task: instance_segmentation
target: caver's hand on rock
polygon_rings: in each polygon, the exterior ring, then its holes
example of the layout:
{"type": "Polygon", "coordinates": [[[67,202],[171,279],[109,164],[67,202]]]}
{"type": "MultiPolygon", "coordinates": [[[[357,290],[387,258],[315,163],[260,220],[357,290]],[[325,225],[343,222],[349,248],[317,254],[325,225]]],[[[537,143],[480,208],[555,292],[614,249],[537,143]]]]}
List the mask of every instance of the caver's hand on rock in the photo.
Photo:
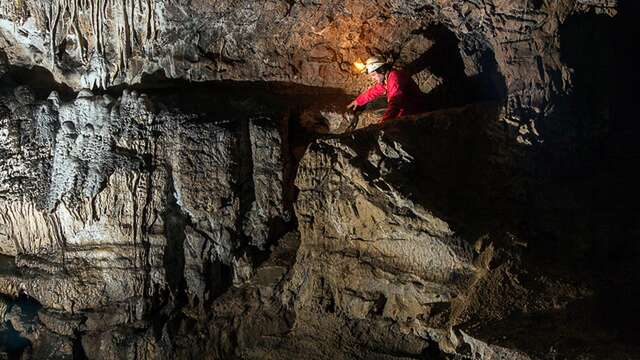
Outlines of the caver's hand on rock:
{"type": "Polygon", "coordinates": [[[347,105],[347,109],[351,109],[349,110],[355,111],[358,106],[358,105],[355,100],[353,101],[347,105]]]}

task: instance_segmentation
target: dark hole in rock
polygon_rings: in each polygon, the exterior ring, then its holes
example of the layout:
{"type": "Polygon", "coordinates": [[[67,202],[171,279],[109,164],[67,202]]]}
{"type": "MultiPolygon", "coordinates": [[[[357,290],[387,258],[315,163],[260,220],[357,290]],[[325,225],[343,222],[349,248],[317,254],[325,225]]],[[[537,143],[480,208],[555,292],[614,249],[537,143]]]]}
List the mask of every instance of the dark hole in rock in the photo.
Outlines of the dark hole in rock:
{"type": "Polygon", "coordinates": [[[5,321],[0,327],[0,354],[5,353],[8,357],[8,359],[20,359],[23,353],[27,347],[31,346],[31,342],[27,339],[21,336],[20,334],[13,326],[9,321],[5,321]]]}
{"type": "Polygon", "coordinates": [[[531,0],[531,7],[534,9],[539,10],[544,4],[544,0],[531,0]]]}
{"type": "Polygon", "coordinates": [[[58,92],[63,100],[71,100],[74,96],[74,91],[69,87],[62,83],[56,81],[50,71],[45,68],[38,66],[27,68],[15,66],[9,66],[6,73],[0,79],[3,84],[3,88],[12,88],[21,85],[26,85],[32,90],[37,99],[46,99],[49,94],[54,90],[58,92]]]}
{"type": "Polygon", "coordinates": [[[0,274],[12,274],[16,272],[17,270],[14,256],[10,256],[2,254],[0,254],[0,274]]]}
{"type": "Polygon", "coordinates": [[[41,306],[36,300],[21,293],[17,298],[13,299],[0,294],[1,317],[2,323],[0,326],[0,354],[5,351],[9,359],[20,359],[25,352],[29,352],[32,345],[32,341],[35,334],[37,338],[38,326],[37,313],[41,306]]]}
{"type": "Polygon", "coordinates": [[[168,197],[169,200],[164,215],[167,246],[164,257],[164,266],[166,270],[167,282],[177,306],[181,306],[187,301],[185,290],[186,285],[184,277],[184,254],[185,230],[188,221],[177,204],[173,182],[169,180],[168,197]]]}

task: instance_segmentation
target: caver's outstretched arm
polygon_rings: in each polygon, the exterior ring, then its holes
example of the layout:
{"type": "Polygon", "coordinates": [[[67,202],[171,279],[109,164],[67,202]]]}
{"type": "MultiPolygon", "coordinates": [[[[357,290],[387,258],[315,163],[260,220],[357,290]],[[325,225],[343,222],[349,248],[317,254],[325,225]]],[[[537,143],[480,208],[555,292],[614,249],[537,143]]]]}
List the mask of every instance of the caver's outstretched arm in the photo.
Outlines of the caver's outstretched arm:
{"type": "Polygon", "coordinates": [[[386,92],[385,86],[382,84],[376,84],[358,96],[354,101],[357,106],[363,106],[375,99],[379,97],[384,95],[386,92]]]}

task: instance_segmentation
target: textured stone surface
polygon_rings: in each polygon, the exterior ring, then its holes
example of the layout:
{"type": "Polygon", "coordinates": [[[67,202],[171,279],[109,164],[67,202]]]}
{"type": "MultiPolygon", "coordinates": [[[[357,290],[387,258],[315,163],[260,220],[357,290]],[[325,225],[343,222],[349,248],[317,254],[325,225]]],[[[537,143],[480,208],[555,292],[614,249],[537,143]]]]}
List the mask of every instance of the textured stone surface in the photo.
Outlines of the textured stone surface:
{"type": "Polygon", "coordinates": [[[422,70],[424,64],[430,67],[416,77],[425,90],[446,79],[450,86],[459,86],[458,82],[472,77],[492,85],[494,92],[505,86],[509,95],[508,117],[526,127],[541,114],[550,111],[551,96],[568,91],[572,83],[571,69],[560,60],[559,26],[572,14],[591,11],[607,16],[616,14],[616,0],[582,1],[574,0],[552,1],[457,1],[449,0],[427,1],[292,1],[274,0],[258,2],[250,1],[109,1],[48,0],[44,2],[21,1],[3,2],[0,23],[0,44],[12,64],[42,66],[53,72],[57,80],[77,88],[140,82],[145,74],[161,71],[168,77],[195,80],[217,80],[221,79],[283,81],[357,91],[365,85],[365,80],[353,71],[352,63],[375,53],[384,54],[399,64],[422,70]],[[431,29],[434,24],[442,24],[450,34],[450,48],[444,48],[445,54],[436,55],[444,37],[431,29]],[[429,57],[447,55],[445,66],[430,62],[429,57]]]}
{"type": "MultiPolygon", "coordinates": [[[[128,90],[115,100],[83,92],[74,100],[36,102],[25,115],[17,98],[25,89],[3,96],[5,126],[3,177],[22,171],[20,183],[10,181],[2,195],[2,260],[0,290],[11,299],[5,311],[13,329],[0,330],[0,336],[16,336],[29,344],[23,354],[37,358],[57,347],[61,357],[111,358],[115,356],[192,358],[206,353],[208,358],[295,358],[303,351],[307,359],[339,358],[394,359],[424,357],[496,359],[505,358],[522,359],[552,357],[557,352],[575,357],[603,354],[603,347],[587,350],[570,341],[606,341],[599,328],[581,334],[575,330],[594,326],[583,317],[568,321],[576,304],[591,302],[595,292],[592,281],[565,277],[528,266],[523,258],[528,239],[513,234],[522,215],[520,162],[527,156],[513,146],[519,131],[502,123],[500,104],[487,103],[440,111],[312,141],[297,165],[295,185],[298,192],[294,205],[298,230],[273,240],[287,220],[287,146],[285,122],[278,121],[276,108],[267,114],[251,107],[230,107],[235,118],[217,121],[205,113],[187,113],[160,105],[158,96],[147,97],[128,90]],[[553,331],[530,324],[535,313],[554,324],[553,331]],[[87,106],[95,107],[98,117],[73,117],[87,106]],[[40,125],[49,126],[49,130],[23,132],[40,125]],[[16,129],[20,113],[26,125],[16,129]],[[28,193],[19,191],[21,185],[35,190],[28,193]],[[94,131],[79,131],[92,123],[94,131]],[[30,146],[41,151],[26,154],[30,146]],[[101,176],[88,176],[94,168],[101,176]]],[[[580,313],[588,316],[598,309],[587,306],[580,313]]],[[[615,344],[615,351],[625,357],[630,353],[615,344]]]]}
{"type": "Polygon", "coordinates": [[[619,3],[607,0],[435,1],[253,1],[19,0],[0,3],[0,267],[0,357],[56,358],[369,359],[445,358],[458,359],[629,359],[640,353],[628,338],[637,322],[630,309],[637,286],[634,202],[622,180],[631,159],[604,164],[611,153],[637,154],[613,130],[625,129],[609,91],[622,92],[608,83],[611,38],[619,3]],[[384,101],[356,114],[343,112],[352,94],[367,86],[367,79],[352,70],[352,62],[374,54],[388,57],[413,72],[433,112],[376,126],[384,101]],[[191,83],[205,80],[237,80],[241,82],[191,83]],[[148,95],[130,88],[139,83],[148,95]]]}
{"type": "MultiPolygon", "coordinates": [[[[143,319],[154,307],[153,298],[165,298],[168,290],[176,302],[187,300],[194,306],[210,301],[227,286],[221,271],[232,266],[235,254],[244,252],[247,246],[264,247],[274,239],[268,231],[272,222],[285,222],[283,183],[285,178],[281,136],[282,122],[270,116],[278,112],[235,112],[235,119],[207,119],[196,113],[186,114],[176,110],[155,110],[147,96],[126,91],[117,99],[81,91],[74,100],[62,101],[55,93],[44,103],[22,95],[29,89],[17,88],[14,92],[3,97],[1,167],[3,190],[0,199],[0,247],[10,263],[0,274],[0,292],[11,296],[26,295],[37,300],[46,310],[69,314],[89,312],[111,312],[110,320],[96,320],[97,329],[104,329],[105,323],[121,324],[143,319]],[[248,175],[254,181],[242,183],[248,175]]],[[[42,324],[61,335],[73,336],[79,325],[60,324],[47,315],[42,324]]],[[[80,328],[90,325],[86,319],[80,328]]]]}
{"type": "MultiPolygon", "coordinates": [[[[564,343],[565,339],[595,343],[604,340],[590,330],[578,335],[575,328],[593,328],[591,320],[572,318],[574,306],[594,298],[592,283],[565,279],[539,268],[525,266],[524,256],[528,241],[511,234],[509,222],[520,215],[505,208],[508,184],[514,178],[509,169],[514,166],[505,150],[516,135],[509,127],[496,126],[499,113],[493,103],[434,113],[415,119],[406,119],[347,135],[320,139],[311,144],[300,162],[295,183],[300,192],[295,204],[299,232],[286,235],[267,261],[254,270],[253,278],[215,301],[210,333],[220,340],[216,347],[217,357],[264,358],[295,358],[302,350],[311,359],[393,358],[512,359],[549,358],[557,355],[556,342],[562,342],[562,356],[577,358],[607,353],[606,347],[588,350],[564,343]],[[519,329],[518,321],[523,321],[525,336],[511,336],[507,333],[519,329]],[[553,329],[534,325],[537,316],[552,324],[553,329]],[[228,345],[224,339],[236,339],[228,345]]],[[[595,309],[581,309],[586,316],[595,309]]]]}
{"type": "MultiPolygon", "coordinates": [[[[451,338],[446,328],[457,324],[459,314],[467,306],[466,293],[485,275],[493,254],[493,246],[479,245],[461,238],[450,222],[435,214],[440,211],[438,198],[428,198],[428,193],[441,192],[440,196],[450,198],[453,211],[453,193],[468,196],[473,189],[465,189],[467,176],[478,180],[489,177],[479,162],[488,162],[487,143],[477,137],[478,130],[488,127],[498,114],[490,105],[436,115],[418,122],[391,124],[380,130],[361,131],[350,136],[318,141],[310,146],[299,166],[296,184],[300,191],[296,205],[301,242],[289,285],[284,294],[285,299],[302,319],[322,317],[315,312],[334,314],[375,324],[387,323],[393,333],[415,336],[423,342],[416,355],[433,340],[442,351],[454,354],[465,351],[463,344],[474,340],[451,338]],[[457,143],[466,143],[464,152],[454,149],[457,143]],[[429,138],[429,143],[420,143],[419,138],[429,138]],[[478,166],[468,166],[473,162],[478,162],[478,166]]],[[[412,349],[398,347],[397,351],[411,353],[412,349]]],[[[485,350],[485,358],[492,358],[491,350],[485,350]]],[[[471,207],[474,199],[465,199],[471,207]]]]}

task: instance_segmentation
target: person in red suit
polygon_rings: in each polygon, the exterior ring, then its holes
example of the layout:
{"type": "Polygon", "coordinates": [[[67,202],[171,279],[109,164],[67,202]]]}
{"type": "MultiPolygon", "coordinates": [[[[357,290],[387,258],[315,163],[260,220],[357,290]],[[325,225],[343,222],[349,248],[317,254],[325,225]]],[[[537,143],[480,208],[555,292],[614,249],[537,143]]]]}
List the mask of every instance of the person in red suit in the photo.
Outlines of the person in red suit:
{"type": "Polygon", "coordinates": [[[368,103],[373,100],[386,94],[387,100],[387,109],[381,120],[381,124],[390,119],[423,112],[426,110],[424,99],[425,94],[421,91],[416,83],[406,71],[392,68],[390,64],[376,57],[372,57],[367,60],[363,69],[376,83],[376,84],[368,89],[353,100],[347,107],[353,110],[368,103]]]}

